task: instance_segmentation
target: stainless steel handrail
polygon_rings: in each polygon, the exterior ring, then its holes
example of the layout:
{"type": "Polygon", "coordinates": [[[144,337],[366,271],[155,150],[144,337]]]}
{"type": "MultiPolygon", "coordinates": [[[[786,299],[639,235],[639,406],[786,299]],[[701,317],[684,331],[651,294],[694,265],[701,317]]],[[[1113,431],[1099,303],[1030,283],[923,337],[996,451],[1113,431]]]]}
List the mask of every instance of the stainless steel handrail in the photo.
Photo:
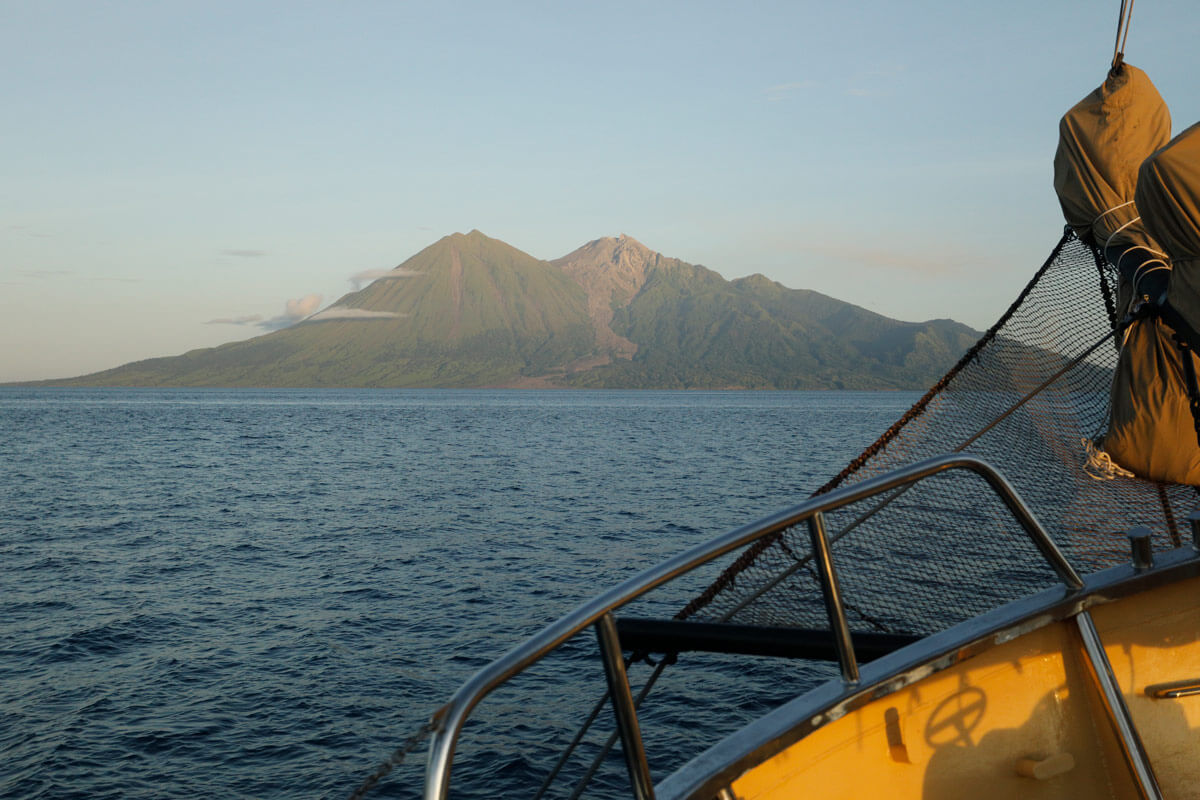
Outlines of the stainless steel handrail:
{"type": "Polygon", "coordinates": [[[994,467],[973,455],[953,454],[929,459],[822,495],[717,537],[642,572],[568,613],[478,672],[458,689],[449,702],[432,716],[433,731],[426,770],[424,800],[446,800],[452,763],[459,734],[473,709],[489,693],[610,612],[693,569],[764,537],[790,528],[820,513],[830,511],[948,470],[965,469],[980,475],[993,489],[1064,584],[1072,591],[1083,587],[1081,579],[1011,485],[994,467]]]}
{"type": "Polygon", "coordinates": [[[812,550],[818,569],[819,580],[824,598],[830,628],[833,633],[843,679],[848,685],[859,682],[859,673],[854,648],[842,598],[829,540],[825,529],[824,514],[818,511],[808,518],[812,550]]]}
{"type": "Polygon", "coordinates": [[[1122,754],[1145,800],[1162,800],[1163,796],[1147,752],[1123,696],[1121,688],[1114,675],[1101,638],[1088,611],[1084,610],[1077,614],[1075,619],[1084,647],[1089,672],[1118,738],[1122,754]]]}

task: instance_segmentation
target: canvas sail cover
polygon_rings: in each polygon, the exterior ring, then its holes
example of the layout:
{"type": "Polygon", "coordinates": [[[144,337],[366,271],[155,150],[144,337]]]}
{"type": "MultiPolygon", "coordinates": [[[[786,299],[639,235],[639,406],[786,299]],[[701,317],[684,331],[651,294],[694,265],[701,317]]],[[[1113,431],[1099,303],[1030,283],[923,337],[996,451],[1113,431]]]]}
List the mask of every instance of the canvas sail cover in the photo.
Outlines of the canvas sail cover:
{"type": "Polygon", "coordinates": [[[1153,245],[1141,223],[1136,220],[1138,213],[1133,203],[1139,167],[1149,155],[1165,145],[1170,138],[1171,122],[1167,107],[1147,75],[1138,68],[1124,63],[1115,74],[1110,73],[1104,83],[1068,111],[1060,122],[1058,147],[1054,162],[1054,184],[1066,221],[1083,241],[1098,247],[1153,245]]]}
{"type": "MultiPolygon", "coordinates": [[[[1163,483],[1176,483],[1200,486],[1200,451],[1189,401],[1181,351],[1174,341],[1171,329],[1159,319],[1151,317],[1139,321],[1130,327],[1119,358],[1112,385],[1109,428],[1101,445],[1114,462],[1142,478],[1163,483]]],[[[1196,357],[1189,352],[1187,356],[1196,364],[1196,357]]]]}
{"type": "Polygon", "coordinates": [[[1196,123],[1146,160],[1141,168],[1136,193],[1136,202],[1141,211],[1145,228],[1169,255],[1173,266],[1168,292],[1168,302],[1195,330],[1200,331],[1200,123],[1196,123]]]}
{"type": "MultiPolygon", "coordinates": [[[[1139,476],[1158,481],[1200,485],[1200,446],[1197,441],[1196,422],[1191,409],[1184,358],[1191,360],[1194,370],[1200,368],[1193,353],[1182,351],[1174,339],[1175,332],[1159,319],[1147,318],[1129,328],[1114,377],[1110,426],[1103,445],[1113,460],[1139,476]]],[[[1147,234],[1162,245],[1173,266],[1167,292],[1168,303],[1193,329],[1200,321],[1200,214],[1200,126],[1194,126],[1143,161],[1134,195],[1147,234]]]]}
{"type": "MultiPolygon", "coordinates": [[[[1159,202],[1139,187],[1142,164],[1164,148],[1170,138],[1170,116],[1165,104],[1145,72],[1125,63],[1063,116],[1059,130],[1059,143],[1054,162],[1054,186],[1067,222],[1082,240],[1104,250],[1122,277],[1116,309],[1123,317],[1135,295],[1132,284],[1137,267],[1153,261],[1152,266],[1164,266],[1154,228],[1138,215],[1141,202],[1159,202]]],[[[1158,319],[1148,318],[1133,324],[1126,334],[1112,384],[1110,422],[1101,444],[1111,459],[1139,477],[1155,481],[1200,484],[1200,454],[1192,424],[1181,352],[1172,338],[1172,331],[1158,319]]]]}

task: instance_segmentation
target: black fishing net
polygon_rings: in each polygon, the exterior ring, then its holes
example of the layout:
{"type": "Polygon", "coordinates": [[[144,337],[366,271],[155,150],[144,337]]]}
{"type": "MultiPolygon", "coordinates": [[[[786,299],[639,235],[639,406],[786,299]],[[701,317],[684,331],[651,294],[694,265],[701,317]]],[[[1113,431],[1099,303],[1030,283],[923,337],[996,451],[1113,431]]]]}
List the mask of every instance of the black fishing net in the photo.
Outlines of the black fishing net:
{"type": "MultiPolygon", "coordinates": [[[[823,493],[926,458],[959,451],[974,454],[996,467],[1014,486],[1078,572],[1082,574],[1129,560],[1128,530],[1137,525],[1151,528],[1156,549],[1176,546],[1181,540],[1180,524],[1199,500],[1193,487],[1146,482],[1125,474],[1090,445],[1106,427],[1110,385],[1117,356],[1114,302],[1118,274],[1102,255],[1068,231],[1014,304],[945,377],[871,447],[816,493],[823,493]],[[1086,357],[1079,357],[1107,336],[1107,340],[1086,357]]],[[[828,514],[827,523],[851,626],[857,630],[927,634],[1054,583],[1057,579],[1011,515],[980,476],[956,470],[828,514]]],[[[679,618],[770,626],[828,627],[821,593],[812,562],[806,524],[767,538],[748,549],[679,614],[679,618]]]]}

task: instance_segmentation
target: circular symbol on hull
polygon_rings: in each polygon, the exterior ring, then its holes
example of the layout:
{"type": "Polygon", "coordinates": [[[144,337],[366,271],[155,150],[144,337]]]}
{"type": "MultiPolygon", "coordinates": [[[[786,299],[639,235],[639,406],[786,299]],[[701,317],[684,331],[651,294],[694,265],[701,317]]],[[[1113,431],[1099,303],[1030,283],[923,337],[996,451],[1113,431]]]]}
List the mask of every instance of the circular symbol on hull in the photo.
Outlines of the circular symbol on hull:
{"type": "Polygon", "coordinates": [[[986,695],[981,689],[970,687],[958,692],[942,701],[932,713],[926,726],[925,737],[928,744],[935,748],[950,745],[974,746],[969,733],[980,724],[988,703],[986,695]]]}

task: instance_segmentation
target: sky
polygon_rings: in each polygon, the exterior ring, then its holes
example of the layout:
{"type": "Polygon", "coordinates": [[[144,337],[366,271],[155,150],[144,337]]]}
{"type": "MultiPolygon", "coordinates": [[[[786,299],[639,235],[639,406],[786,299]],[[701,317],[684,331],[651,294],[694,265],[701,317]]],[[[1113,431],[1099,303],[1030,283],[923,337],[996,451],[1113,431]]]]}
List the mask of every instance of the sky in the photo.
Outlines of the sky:
{"type": "MultiPolygon", "coordinates": [[[[263,334],[332,304],[375,271],[390,269],[445,235],[477,229],[541,259],[555,259],[596,238],[624,233],[667,255],[706,266],[731,279],[759,272],[787,286],[816,290],[901,320],[952,318],[984,330],[1003,312],[1056,243],[1064,225],[1051,184],[1058,118],[1103,81],[1113,50],[1119,3],[1094,0],[759,2],[465,2],[222,0],[0,0],[0,382],[71,376],[263,334]]],[[[1125,58],[1148,72],[1171,109],[1176,134],[1200,119],[1200,7],[1195,0],[1143,0],[1135,5],[1125,58]]]]}

